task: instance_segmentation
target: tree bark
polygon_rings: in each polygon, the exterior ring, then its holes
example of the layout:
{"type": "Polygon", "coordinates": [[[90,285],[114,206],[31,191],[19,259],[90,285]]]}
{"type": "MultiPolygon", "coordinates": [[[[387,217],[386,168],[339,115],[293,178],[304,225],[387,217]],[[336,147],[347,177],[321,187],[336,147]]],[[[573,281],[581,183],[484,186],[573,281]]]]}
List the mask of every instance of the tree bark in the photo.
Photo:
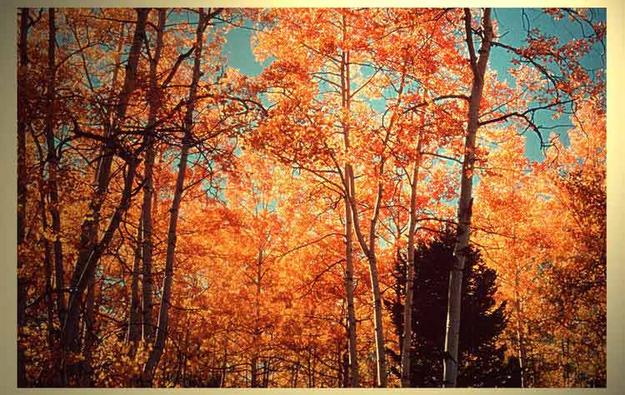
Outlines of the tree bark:
{"type": "Polygon", "coordinates": [[[200,69],[202,57],[203,37],[209,19],[201,8],[196,33],[195,54],[192,77],[183,128],[184,135],[182,141],[182,146],[174,195],[170,212],[170,217],[165,267],[165,273],[162,296],[154,345],[143,370],[143,385],[151,386],[156,368],[159,362],[164,350],[169,322],[169,309],[173,280],[175,253],[177,237],[177,226],[179,210],[181,201],[187,164],[187,160],[192,138],[193,116],[197,94],[197,90],[200,77],[200,69]]]}
{"type": "Polygon", "coordinates": [[[421,147],[422,137],[420,134],[417,146],[417,157],[413,165],[411,185],[410,212],[407,253],[408,255],[406,273],[406,286],[404,308],[404,324],[401,351],[401,387],[411,387],[411,381],[410,372],[411,366],[411,353],[410,353],[412,341],[412,317],[413,299],[415,275],[415,262],[414,258],[415,250],[414,246],[415,240],[417,216],[416,205],[418,179],[421,157],[421,147]]]}
{"type": "Polygon", "coordinates": [[[142,288],[143,298],[142,302],[143,328],[143,338],[146,343],[153,340],[154,326],[152,321],[153,295],[152,261],[153,255],[152,202],[154,194],[153,175],[153,170],[155,159],[155,149],[154,145],[155,125],[161,101],[161,91],[159,86],[157,73],[162,51],[164,30],[166,19],[166,10],[161,7],[158,11],[158,22],[155,51],[150,63],[149,78],[150,78],[148,128],[145,135],[146,153],[144,168],[144,185],[142,210],[143,232],[142,261],[143,265],[142,272],[142,288]]]}
{"type": "Polygon", "coordinates": [[[472,184],[475,158],[476,138],[479,122],[479,108],[481,101],[484,83],[484,79],[493,36],[493,31],[490,14],[491,10],[487,8],[483,13],[482,24],[483,36],[478,59],[475,54],[471,24],[472,15],[467,7],[465,11],[465,21],[466,39],[469,51],[471,69],[473,74],[471,93],[468,112],[468,121],[461,180],[461,188],[458,206],[458,225],[454,253],[455,261],[450,271],[445,344],[443,387],[455,387],[458,373],[458,348],[460,328],[461,300],[461,293],[465,261],[469,246],[472,203],[472,184]]]}

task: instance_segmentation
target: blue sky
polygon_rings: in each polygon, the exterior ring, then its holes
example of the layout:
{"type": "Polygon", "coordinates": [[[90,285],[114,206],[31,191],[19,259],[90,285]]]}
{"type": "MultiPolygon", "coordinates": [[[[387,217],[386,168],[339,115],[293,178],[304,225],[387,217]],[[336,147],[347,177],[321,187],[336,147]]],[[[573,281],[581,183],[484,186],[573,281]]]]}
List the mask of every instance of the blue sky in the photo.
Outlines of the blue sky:
{"type": "MultiPolygon", "coordinates": [[[[525,9],[525,16],[521,8],[501,8],[493,10],[493,14],[499,25],[500,41],[513,46],[519,46],[523,44],[526,30],[524,24],[529,23],[532,28],[538,28],[547,35],[556,35],[562,42],[581,37],[582,32],[578,24],[565,18],[559,21],[555,21],[549,16],[536,9],[525,9]]],[[[243,73],[252,76],[258,75],[263,70],[263,66],[256,61],[250,47],[251,29],[235,28],[227,34],[227,42],[223,50],[223,54],[227,57],[229,66],[239,69],[243,73]]],[[[510,61],[512,57],[506,51],[496,47],[491,54],[489,66],[496,70],[500,79],[512,82],[513,78],[508,71],[513,66],[510,61]]],[[[566,144],[568,143],[567,126],[557,126],[570,124],[569,118],[565,116],[557,121],[552,121],[549,113],[537,115],[536,121],[546,126],[555,127],[552,131],[558,133],[562,141],[566,144]]],[[[538,137],[532,131],[525,134],[526,140],[525,155],[532,160],[541,160],[543,156],[540,150],[538,137]]],[[[584,60],[584,66],[593,69],[605,69],[605,60],[602,55],[603,49],[597,44],[592,52],[584,60]]],[[[593,20],[605,22],[606,18],[605,9],[592,9],[593,20]]]]}

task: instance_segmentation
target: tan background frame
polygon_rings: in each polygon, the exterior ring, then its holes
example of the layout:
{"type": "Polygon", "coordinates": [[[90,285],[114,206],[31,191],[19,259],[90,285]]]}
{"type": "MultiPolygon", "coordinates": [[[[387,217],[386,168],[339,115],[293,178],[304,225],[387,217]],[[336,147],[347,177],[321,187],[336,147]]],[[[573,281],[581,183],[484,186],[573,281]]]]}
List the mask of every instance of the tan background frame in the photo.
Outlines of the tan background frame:
{"type": "Polygon", "coordinates": [[[115,1],[97,0],[9,0],[0,5],[0,72],[2,88],[0,98],[0,227],[0,371],[0,394],[27,393],[96,393],[123,392],[137,394],[160,392],[183,392],[187,394],[246,393],[268,393],[277,392],[293,394],[349,392],[353,394],[370,393],[431,393],[450,392],[454,393],[507,394],[525,392],[546,394],[585,393],[617,394],[625,392],[625,249],[623,237],[625,233],[625,129],[625,29],[625,3],[620,0],[569,1],[535,0],[512,1],[508,0],[468,0],[450,2],[427,0],[366,1],[360,0],[308,0],[206,0],[202,1],[192,0],[119,0],[115,1]],[[607,123],[608,127],[607,176],[608,306],[607,389],[419,389],[241,389],[121,389],[117,390],[95,389],[17,389],[17,347],[16,343],[17,303],[16,245],[17,173],[16,125],[17,115],[17,85],[16,76],[17,54],[17,7],[143,7],[188,6],[196,7],[218,5],[230,7],[411,7],[478,7],[483,6],[500,7],[607,7],[607,123]]]}

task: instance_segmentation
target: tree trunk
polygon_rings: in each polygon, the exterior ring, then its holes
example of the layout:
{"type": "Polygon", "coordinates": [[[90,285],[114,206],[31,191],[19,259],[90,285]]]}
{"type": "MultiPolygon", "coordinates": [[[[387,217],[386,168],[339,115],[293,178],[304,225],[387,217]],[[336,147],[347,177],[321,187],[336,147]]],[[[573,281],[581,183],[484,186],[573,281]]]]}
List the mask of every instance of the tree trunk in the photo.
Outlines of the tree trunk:
{"type": "MultiPolygon", "coordinates": [[[[344,373],[351,377],[350,386],[355,388],[359,387],[359,377],[358,362],[356,346],[356,322],[354,300],[354,282],[353,275],[354,271],[353,260],[353,243],[351,206],[349,202],[349,190],[346,190],[345,203],[345,235],[346,261],[345,284],[347,304],[347,317],[348,351],[349,372],[344,373]]],[[[344,171],[348,171],[348,166],[346,163],[344,171]]]]}
{"type": "Polygon", "coordinates": [[[137,343],[141,338],[141,314],[139,288],[140,262],[141,262],[142,231],[142,221],[140,217],[137,230],[135,254],[134,255],[132,276],[131,285],[131,293],[130,308],[128,318],[128,330],[126,339],[130,344],[130,356],[135,354],[137,343]]]}
{"type": "Polygon", "coordinates": [[[224,341],[223,363],[222,364],[220,382],[220,387],[224,389],[226,382],[227,371],[228,365],[227,360],[228,362],[228,339],[227,334],[224,341]]]}
{"type": "MultiPolygon", "coordinates": [[[[345,224],[346,263],[345,282],[347,305],[347,321],[349,360],[349,370],[351,387],[356,388],[360,386],[360,380],[357,351],[356,346],[356,321],[354,301],[354,281],[353,277],[354,273],[353,256],[353,226],[352,221],[353,217],[350,199],[351,192],[350,191],[349,183],[344,180],[345,224]]],[[[342,108],[349,113],[350,104],[349,52],[343,52],[341,56],[341,71],[340,69],[341,82],[342,108]]],[[[345,154],[349,153],[350,146],[349,135],[349,122],[343,123],[344,141],[345,154]]],[[[343,39],[346,39],[346,23],[345,16],[343,16],[343,39]]],[[[344,173],[347,174],[351,168],[348,160],[344,164],[344,173]]]]}
{"type": "Polygon", "coordinates": [[[525,388],[525,343],[523,334],[522,321],[521,301],[519,291],[519,271],[517,266],[517,270],[515,270],[515,304],[514,304],[516,312],[516,329],[519,365],[520,385],[521,388],[525,388]]]}
{"type": "Polygon", "coordinates": [[[482,23],[484,37],[479,52],[479,59],[476,60],[471,23],[471,13],[468,7],[465,11],[465,25],[467,45],[469,49],[470,61],[473,77],[468,113],[468,122],[462,170],[460,198],[458,204],[458,225],[454,253],[455,261],[450,271],[445,344],[443,387],[455,387],[458,373],[458,348],[460,328],[461,300],[461,293],[465,261],[469,246],[472,203],[472,183],[475,159],[476,137],[479,124],[479,108],[481,101],[484,83],[484,78],[493,36],[493,30],[490,17],[490,9],[485,9],[483,14],[482,23]]]}
{"type": "Polygon", "coordinates": [[[258,374],[257,369],[257,357],[256,355],[252,356],[252,357],[250,361],[251,373],[250,372],[251,378],[251,385],[250,383],[251,388],[257,388],[258,386],[258,382],[257,378],[258,374]]]}
{"type": "Polygon", "coordinates": [[[54,121],[56,78],[55,53],[56,41],[55,11],[53,7],[49,11],[49,33],[48,58],[47,111],[45,125],[45,132],[47,148],[48,176],[48,183],[50,202],[50,212],[52,220],[52,229],[55,238],[53,243],[55,275],[55,281],[57,308],[60,323],[64,322],[65,311],[64,284],[64,274],[62,244],[60,238],[61,229],[60,210],[58,190],[58,156],[56,150],[54,131],[54,121]]]}
{"type": "Polygon", "coordinates": [[[411,366],[411,353],[410,353],[412,341],[412,315],[415,272],[414,248],[417,218],[416,207],[418,176],[421,158],[421,146],[422,138],[420,135],[417,147],[417,157],[413,165],[411,185],[410,214],[408,237],[406,279],[406,285],[404,309],[404,324],[401,351],[401,387],[411,387],[411,382],[410,374],[411,366]]]}
{"type": "MultiPolygon", "coordinates": [[[[22,8],[20,19],[19,58],[18,103],[18,121],[17,125],[18,143],[18,190],[17,215],[18,277],[17,329],[20,335],[25,324],[25,315],[27,292],[27,279],[22,271],[24,270],[24,264],[22,248],[25,240],[25,222],[27,198],[27,187],[28,183],[26,167],[26,126],[28,102],[26,96],[27,59],[27,47],[29,8],[22,8]]],[[[22,342],[18,339],[17,364],[18,388],[27,386],[24,349],[22,342]]]]}
{"type": "MultiPolygon", "coordinates": [[[[375,249],[376,233],[376,228],[381,202],[383,191],[381,180],[378,184],[378,188],[374,212],[370,223],[369,238],[368,245],[362,233],[357,209],[354,174],[351,165],[347,167],[346,178],[349,184],[348,189],[353,221],[353,226],[360,245],[366,257],[368,262],[372,292],[374,315],[374,329],[376,349],[376,385],[383,388],[387,386],[387,376],[383,326],[382,317],[382,305],[376,254],[375,249]]],[[[380,165],[380,176],[382,173],[384,165],[383,160],[380,165]]]]}
{"type": "Polygon", "coordinates": [[[153,255],[152,216],[152,201],[154,193],[153,178],[153,170],[155,158],[154,136],[156,131],[154,127],[161,101],[161,91],[159,86],[157,73],[162,51],[164,30],[166,19],[166,10],[161,7],[158,11],[158,22],[155,52],[150,64],[149,76],[150,80],[149,100],[148,129],[145,136],[146,150],[144,177],[144,185],[142,211],[143,229],[143,265],[142,272],[143,304],[142,308],[143,320],[143,338],[146,343],[153,340],[154,326],[152,321],[153,297],[152,259],[153,255]]]}
{"type": "Polygon", "coordinates": [[[368,258],[369,262],[374,308],[374,325],[376,348],[376,362],[377,386],[383,388],[387,387],[387,380],[386,363],[383,328],[382,317],[382,306],[381,295],[378,278],[379,278],[377,267],[377,259],[374,254],[368,258]]]}
{"type": "Polygon", "coordinates": [[[172,203],[168,233],[168,240],[165,267],[165,275],[161,302],[154,346],[144,367],[143,374],[143,384],[151,386],[156,368],[164,351],[169,321],[169,308],[173,278],[178,216],[182,195],[187,164],[188,153],[191,143],[191,135],[193,124],[193,116],[198,84],[200,77],[200,69],[202,57],[203,36],[209,20],[201,8],[196,33],[196,46],[192,77],[184,122],[184,133],[175,189],[172,203]]]}
{"type": "MultiPolygon", "coordinates": [[[[375,224],[379,210],[380,197],[382,190],[382,184],[378,184],[378,197],[374,216],[371,221],[372,223],[368,246],[361,234],[358,216],[358,208],[355,202],[355,190],[353,169],[351,164],[347,158],[344,168],[344,177],[343,181],[348,208],[345,213],[351,212],[351,218],[348,222],[353,226],[359,242],[368,260],[373,299],[376,352],[377,386],[386,388],[387,380],[382,317],[382,305],[378,279],[377,262],[374,249],[375,239],[375,224]]],[[[341,58],[341,68],[340,72],[341,80],[342,108],[346,114],[350,115],[351,100],[350,51],[343,51],[341,58]]],[[[349,155],[349,145],[350,123],[349,119],[343,122],[343,128],[345,151],[349,155]]],[[[343,40],[347,35],[347,25],[345,15],[342,20],[343,40]]],[[[357,368],[357,362],[352,368],[352,376],[357,368]]],[[[383,168],[383,160],[380,167],[383,168]]]]}
{"type": "Polygon", "coordinates": [[[80,377],[79,376],[80,387],[89,387],[93,386],[93,377],[92,358],[93,350],[97,338],[96,331],[95,312],[98,307],[96,305],[96,280],[94,275],[90,279],[87,290],[87,294],[85,303],[84,336],[83,361],[81,362],[80,377]]]}
{"type": "MultiPolygon", "coordinates": [[[[54,324],[54,302],[52,286],[52,250],[49,242],[45,235],[49,227],[47,221],[47,217],[45,201],[45,197],[42,192],[46,190],[43,184],[43,169],[41,169],[40,172],[39,188],[42,193],[40,203],[39,205],[42,225],[43,235],[40,240],[44,247],[44,264],[45,286],[45,294],[46,314],[49,347],[53,352],[56,351],[54,347],[54,338],[53,334],[54,324]]],[[[43,167],[43,161],[41,166],[43,167]]]]}
{"type": "MultiPolygon", "coordinates": [[[[125,182],[123,195],[120,203],[102,241],[96,242],[100,216],[100,210],[103,205],[109,182],[114,152],[111,143],[106,143],[102,150],[102,154],[95,180],[96,191],[89,205],[89,212],[81,226],[80,244],[79,251],[71,281],[71,287],[67,313],[63,328],[63,341],[65,348],[74,352],[80,352],[80,342],[78,334],[80,315],[80,308],[84,294],[90,279],[94,273],[97,262],[110,241],[119,224],[122,215],[126,210],[130,201],[132,186],[136,170],[136,160],[131,161],[125,182]]],[[[125,116],[130,97],[135,88],[137,68],[144,35],[147,16],[149,9],[137,9],[137,23],[129,55],[124,82],[117,106],[114,123],[107,127],[106,137],[113,137],[125,116]]]]}

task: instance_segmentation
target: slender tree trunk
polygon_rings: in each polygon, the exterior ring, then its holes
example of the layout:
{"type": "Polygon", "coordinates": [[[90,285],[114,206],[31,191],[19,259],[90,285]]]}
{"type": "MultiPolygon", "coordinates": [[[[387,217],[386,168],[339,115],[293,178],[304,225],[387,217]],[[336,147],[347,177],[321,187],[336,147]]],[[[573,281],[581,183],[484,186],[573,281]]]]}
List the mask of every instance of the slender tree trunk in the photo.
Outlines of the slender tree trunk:
{"type": "Polygon", "coordinates": [[[342,387],[346,388],[349,387],[349,354],[347,353],[342,353],[342,387]]]}
{"type": "Polygon", "coordinates": [[[379,281],[379,275],[377,267],[377,258],[374,252],[370,252],[367,256],[369,267],[373,301],[374,313],[374,327],[376,350],[376,380],[377,386],[383,388],[387,386],[387,377],[383,327],[382,316],[382,302],[379,281]]]}
{"type": "Polygon", "coordinates": [[[209,19],[201,8],[196,33],[196,46],[192,77],[184,122],[184,133],[176,183],[170,214],[168,237],[162,298],[159,313],[157,330],[153,348],[143,369],[143,384],[151,386],[155,371],[164,350],[169,322],[169,309],[173,279],[178,216],[184,184],[189,149],[191,144],[193,121],[193,115],[197,93],[197,89],[200,77],[200,69],[202,57],[203,37],[209,19]]]}
{"type": "Polygon", "coordinates": [[[34,135],[33,140],[37,148],[39,159],[39,173],[37,178],[37,182],[40,196],[39,205],[39,210],[41,222],[42,236],[40,240],[44,248],[44,263],[45,285],[45,295],[47,311],[48,339],[50,350],[55,351],[53,330],[54,328],[54,302],[52,284],[52,249],[46,236],[49,229],[46,204],[45,169],[44,151],[34,135]]]}
{"type": "Polygon", "coordinates": [[[377,259],[374,254],[369,257],[370,275],[373,295],[374,311],[374,324],[376,348],[376,363],[377,383],[378,387],[384,388],[387,387],[387,377],[386,362],[382,316],[382,307],[381,294],[378,280],[379,276],[377,268],[377,259]]]}
{"type": "Polygon", "coordinates": [[[518,267],[515,273],[515,297],[516,323],[517,346],[518,348],[519,370],[520,378],[520,384],[521,388],[525,388],[525,349],[523,331],[522,324],[522,320],[521,301],[519,291],[519,272],[518,267]]]}
{"type": "Polygon", "coordinates": [[[55,11],[53,7],[49,11],[48,67],[47,108],[45,126],[45,132],[47,148],[48,178],[48,185],[50,200],[50,212],[52,220],[52,229],[55,238],[53,244],[54,250],[55,284],[56,292],[57,310],[59,318],[59,322],[63,323],[65,315],[64,284],[64,274],[62,244],[60,238],[61,228],[60,209],[58,189],[58,157],[55,140],[54,131],[56,75],[55,55],[56,41],[55,11]]]}
{"type": "Polygon", "coordinates": [[[269,359],[265,360],[263,366],[264,370],[263,375],[263,380],[262,387],[264,388],[268,388],[269,384],[271,368],[271,361],[272,360],[269,359]]]}
{"type": "Polygon", "coordinates": [[[137,343],[141,338],[141,312],[139,288],[140,265],[141,259],[142,235],[142,220],[140,218],[137,230],[136,241],[136,245],[133,263],[133,268],[131,284],[131,296],[129,313],[128,318],[128,330],[126,340],[131,344],[130,354],[133,356],[136,350],[137,343]]]}
{"type": "Polygon", "coordinates": [[[89,387],[93,385],[93,379],[92,375],[93,371],[92,366],[92,358],[93,350],[97,338],[96,331],[95,312],[97,308],[96,303],[96,281],[95,276],[91,276],[88,286],[85,307],[84,341],[83,356],[84,358],[81,364],[80,375],[80,387],[89,387]]]}
{"type": "Polygon", "coordinates": [[[296,388],[298,387],[299,375],[299,371],[301,367],[301,365],[299,359],[298,360],[294,366],[291,380],[292,385],[290,385],[294,388],[296,388]]]}
{"type": "Polygon", "coordinates": [[[250,371],[251,379],[251,385],[250,383],[251,388],[257,388],[258,386],[258,382],[257,378],[258,374],[257,369],[257,356],[255,355],[251,358],[250,362],[251,372],[250,371]]]}
{"type": "MultiPolygon", "coordinates": [[[[380,209],[383,187],[381,181],[378,184],[377,196],[373,215],[370,222],[369,238],[368,245],[362,233],[357,209],[354,174],[351,165],[347,167],[346,178],[349,184],[349,196],[351,207],[353,222],[353,226],[359,243],[367,259],[369,268],[374,312],[374,329],[376,349],[376,385],[383,388],[387,386],[387,376],[383,326],[382,317],[382,303],[379,282],[379,275],[377,267],[377,259],[375,250],[377,221],[380,209]]],[[[380,164],[380,175],[383,175],[384,161],[383,159],[380,164]]]]}
{"type": "Polygon", "coordinates": [[[143,320],[143,338],[146,343],[153,340],[154,326],[152,321],[153,295],[152,259],[153,255],[152,216],[152,202],[154,194],[153,173],[155,158],[154,136],[156,131],[154,127],[161,101],[161,91],[159,86],[157,73],[162,51],[164,30],[166,19],[166,10],[161,7],[158,11],[158,22],[155,51],[150,64],[149,74],[150,78],[148,127],[145,138],[146,144],[146,154],[144,168],[144,185],[142,211],[143,229],[143,259],[142,278],[143,304],[142,308],[143,320]]]}
{"type": "MultiPolygon", "coordinates": [[[[350,188],[348,182],[344,182],[345,222],[345,238],[346,260],[345,284],[347,304],[347,324],[348,340],[349,362],[349,371],[351,387],[356,388],[360,386],[360,379],[358,359],[356,344],[356,321],[354,299],[354,283],[353,244],[353,238],[352,209],[350,201],[350,188]]],[[[350,105],[349,82],[349,54],[343,52],[341,58],[341,71],[340,69],[341,81],[342,108],[348,112],[350,105]]],[[[343,124],[345,154],[349,153],[350,146],[349,135],[349,122],[343,124]]],[[[344,170],[345,176],[349,173],[351,166],[347,160],[344,164],[344,170]]],[[[346,23],[345,16],[343,16],[343,39],[346,39],[346,23]]]]}
{"type": "MultiPolygon", "coordinates": [[[[349,202],[349,190],[346,190],[345,203],[345,237],[346,259],[345,286],[346,291],[347,307],[348,354],[349,372],[344,373],[351,377],[350,386],[356,388],[360,386],[360,383],[356,345],[356,322],[354,300],[354,283],[353,248],[352,219],[351,206],[349,202]]],[[[345,164],[345,171],[348,171],[349,165],[345,164]]]]}
{"type": "MultiPolygon", "coordinates": [[[[96,191],[89,205],[89,213],[82,224],[81,229],[79,253],[72,276],[70,295],[66,317],[63,327],[63,344],[67,349],[78,353],[80,349],[80,342],[78,334],[80,317],[80,308],[84,294],[90,279],[94,274],[97,262],[110,241],[119,224],[122,215],[126,210],[130,202],[132,186],[136,170],[137,160],[131,160],[125,182],[122,198],[102,240],[97,243],[97,234],[101,210],[108,188],[114,152],[112,147],[110,143],[104,145],[95,181],[96,191]]],[[[114,123],[107,128],[106,137],[116,134],[118,128],[125,116],[130,97],[135,88],[137,68],[144,35],[146,21],[149,9],[137,9],[137,22],[126,69],[126,73],[123,87],[119,96],[114,123]]]]}
{"type": "Polygon", "coordinates": [[[39,204],[43,234],[41,241],[44,247],[44,264],[45,286],[46,319],[47,321],[48,341],[50,350],[55,351],[53,331],[54,327],[54,302],[52,284],[52,249],[48,240],[46,237],[46,232],[48,232],[49,225],[48,225],[44,191],[43,178],[44,173],[43,166],[43,160],[40,169],[39,188],[41,192],[41,199],[39,204]]]}
{"type": "MultiPolygon", "coordinates": [[[[61,358],[60,351],[57,347],[59,338],[54,334],[54,320],[55,314],[54,307],[54,294],[52,284],[52,248],[49,241],[45,236],[49,230],[48,216],[46,204],[45,200],[47,195],[45,184],[45,179],[46,155],[36,136],[33,135],[33,141],[37,150],[39,162],[38,170],[37,185],[39,192],[39,210],[43,235],[40,240],[44,247],[44,264],[46,288],[47,321],[48,327],[48,340],[50,349],[53,353],[54,367],[58,368],[61,358]]],[[[63,384],[59,380],[61,375],[57,375],[53,379],[45,384],[51,387],[56,387],[63,384]]]]}
{"type": "MultiPolygon", "coordinates": [[[[358,216],[358,208],[355,202],[355,187],[353,169],[348,159],[344,166],[344,184],[346,199],[350,208],[345,210],[351,214],[350,224],[354,229],[359,243],[366,256],[368,261],[372,291],[374,314],[374,324],[376,352],[377,387],[387,387],[386,359],[385,355],[382,316],[382,305],[378,279],[377,260],[375,254],[375,230],[382,190],[382,183],[378,183],[378,194],[374,216],[371,220],[369,247],[361,234],[358,216]]],[[[341,59],[341,82],[342,108],[346,114],[350,115],[351,101],[350,51],[343,51],[341,59]]],[[[345,151],[349,154],[350,119],[343,122],[343,128],[345,151]]],[[[343,39],[347,38],[347,23],[345,15],[342,20],[343,39]]],[[[383,160],[379,168],[383,169],[383,160]]]]}
{"type": "Polygon", "coordinates": [[[258,378],[258,364],[259,354],[258,349],[260,342],[261,329],[260,328],[260,310],[262,286],[262,275],[263,251],[261,247],[258,252],[256,267],[256,277],[255,281],[256,287],[255,310],[255,324],[253,336],[253,347],[251,363],[252,389],[260,386],[258,378]]]}
{"type": "Polygon", "coordinates": [[[223,388],[225,387],[227,371],[228,363],[227,364],[228,358],[228,341],[227,334],[224,341],[224,346],[223,359],[221,372],[220,383],[220,387],[223,388]]]}
{"type": "Polygon", "coordinates": [[[482,19],[483,37],[478,59],[475,54],[471,24],[471,13],[468,7],[465,11],[465,22],[466,38],[469,51],[473,79],[468,112],[468,122],[462,171],[460,196],[458,204],[458,223],[456,241],[454,251],[455,261],[450,271],[445,344],[443,387],[455,387],[458,373],[458,347],[460,330],[461,294],[464,267],[469,246],[472,203],[472,184],[475,158],[476,138],[479,122],[479,108],[481,101],[484,83],[484,79],[493,36],[493,30],[490,16],[491,10],[485,8],[482,19]]]}
{"type": "Polygon", "coordinates": [[[418,177],[421,158],[421,146],[422,138],[420,135],[417,147],[417,157],[413,165],[411,184],[410,213],[408,236],[406,279],[406,286],[404,308],[404,324],[401,351],[401,387],[411,387],[411,379],[410,375],[411,365],[412,323],[413,295],[414,291],[415,271],[415,259],[414,261],[415,250],[414,246],[415,240],[417,216],[416,208],[418,177]]]}
{"type": "MultiPolygon", "coordinates": [[[[18,333],[21,334],[26,322],[25,314],[27,293],[27,279],[24,273],[24,262],[22,249],[25,239],[25,222],[27,198],[27,189],[28,181],[26,167],[26,128],[27,112],[26,83],[28,58],[27,54],[29,18],[29,8],[22,8],[20,18],[19,59],[18,99],[18,122],[17,126],[18,142],[18,203],[17,217],[18,275],[18,290],[17,319],[18,333]]],[[[25,355],[23,343],[18,338],[17,364],[18,388],[27,386],[25,363],[25,355]]]]}

